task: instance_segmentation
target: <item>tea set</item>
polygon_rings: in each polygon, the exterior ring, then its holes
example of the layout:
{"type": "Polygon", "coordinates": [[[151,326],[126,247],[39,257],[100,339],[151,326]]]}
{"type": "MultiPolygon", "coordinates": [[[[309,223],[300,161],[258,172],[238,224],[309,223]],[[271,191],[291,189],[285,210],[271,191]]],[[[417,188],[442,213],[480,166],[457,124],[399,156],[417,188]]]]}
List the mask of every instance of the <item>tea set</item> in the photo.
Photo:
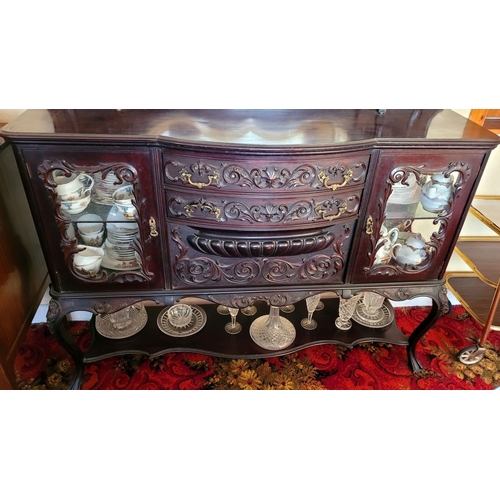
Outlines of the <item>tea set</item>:
{"type": "MultiPolygon", "coordinates": [[[[76,270],[85,275],[95,276],[99,271],[101,265],[114,269],[120,269],[124,267],[131,269],[137,267],[136,255],[131,245],[138,233],[138,225],[132,222],[137,212],[134,202],[133,186],[128,183],[117,188],[114,184],[118,180],[114,172],[109,172],[105,179],[96,174],[97,184],[90,174],[73,172],[69,175],[61,174],[54,174],[55,190],[60,201],[62,211],[68,215],[75,215],[84,212],[91,202],[103,205],[113,205],[105,225],[102,217],[97,214],[82,214],[76,222],[77,233],[80,240],[85,244],[76,246],[79,251],[75,254],[73,263],[76,270]],[[122,228],[120,223],[131,220],[122,228]],[[108,226],[106,240],[105,238],[106,226],[108,226]],[[95,192],[92,191],[95,183],[95,192]]],[[[75,238],[75,227],[71,223],[66,233],[67,238],[75,238]]]]}
{"type": "Polygon", "coordinates": [[[432,175],[429,181],[425,183],[421,190],[420,200],[424,209],[433,213],[438,213],[444,210],[449,205],[453,191],[453,179],[440,173],[432,175]]]}
{"type": "Polygon", "coordinates": [[[374,261],[374,265],[382,265],[387,264],[394,258],[398,264],[415,266],[420,264],[428,257],[428,246],[425,240],[420,233],[403,233],[399,231],[398,227],[394,227],[389,230],[383,223],[380,232],[380,237],[377,243],[378,248],[374,261]],[[398,243],[398,238],[402,241],[398,243]]]}
{"type": "Polygon", "coordinates": [[[94,184],[94,180],[90,175],[83,173],[77,174],[72,172],[70,176],[62,175],[53,176],[56,184],[55,190],[61,202],[61,209],[68,214],[78,214],[84,211],[91,201],[91,192],[94,184]]]}

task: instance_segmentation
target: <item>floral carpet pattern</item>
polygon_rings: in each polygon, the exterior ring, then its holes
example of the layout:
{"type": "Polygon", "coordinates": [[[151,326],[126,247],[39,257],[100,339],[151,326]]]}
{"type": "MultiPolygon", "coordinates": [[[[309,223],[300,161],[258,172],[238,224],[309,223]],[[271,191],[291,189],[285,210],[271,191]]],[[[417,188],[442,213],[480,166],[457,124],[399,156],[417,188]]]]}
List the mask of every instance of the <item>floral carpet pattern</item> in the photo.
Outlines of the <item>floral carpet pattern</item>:
{"type": "MultiPolygon", "coordinates": [[[[153,359],[143,355],[130,355],[118,356],[85,365],[82,390],[144,390],[148,389],[193,390],[439,390],[490,390],[500,386],[500,333],[491,332],[485,345],[487,355],[476,365],[465,365],[457,361],[457,354],[462,348],[477,344],[482,328],[461,306],[454,306],[450,314],[440,319],[417,346],[417,357],[425,369],[414,375],[408,367],[405,346],[378,343],[358,345],[352,349],[336,345],[323,345],[307,348],[290,355],[255,360],[227,359],[192,353],[170,353],[153,359]]],[[[67,389],[75,372],[72,360],[50,335],[44,323],[31,326],[15,360],[19,388],[44,390],[67,389]]],[[[420,307],[395,308],[396,322],[403,333],[408,336],[427,314],[430,308],[420,307]]],[[[82,350],[86,351],[92,340],[87,322],[73,322],[71,326],[71,333],[82,350]]]]}

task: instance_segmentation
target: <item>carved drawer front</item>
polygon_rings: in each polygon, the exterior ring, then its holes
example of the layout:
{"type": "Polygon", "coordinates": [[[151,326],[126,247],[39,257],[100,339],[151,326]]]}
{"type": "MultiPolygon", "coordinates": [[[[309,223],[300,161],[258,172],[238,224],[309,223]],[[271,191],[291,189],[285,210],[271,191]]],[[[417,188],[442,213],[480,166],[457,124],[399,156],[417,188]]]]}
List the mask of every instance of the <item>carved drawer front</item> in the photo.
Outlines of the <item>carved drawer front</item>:
{"type": "Polygon", "coordinates": [[[291,286],[295,285],[341,283],[343,279],[355,221],[351,221],[312,231],[275,232],[249,236],[242,232],[230,231],[213,231],[172,223],[167,224],[170,261],[171,283],[174,289],[232,287],[272,286],[285,284],[291,286]]]}
{"type": "Polygon", "coordinates": [[[202,190],[219,190],[264,192],[271,190],[279,192],[296,191],[335,191],[344,187],[361,186],[365,181],[370,154],[333,155],[312,157],[279,158],[231,158],[224,158],[185,156],[164,151],[163,156],[164,178],[167,184],[202,190]]]}
{"type": "Polygon", "coordinates": [[[167,190],[167,217],[183,220],[190,224],[201,223],[205,225],[243,227],[252,226],[252,229],[265,229],[270,227],[283,228],[301,227],[308,225],[326,224],[331,221],[346,219],[357,215],[359,208],[362,189],[344,190],[334,193],[311,194],[307,193],[285,197],[260,196],[222,195],[207,193],[203,196],[190,190],[167,190]]]}

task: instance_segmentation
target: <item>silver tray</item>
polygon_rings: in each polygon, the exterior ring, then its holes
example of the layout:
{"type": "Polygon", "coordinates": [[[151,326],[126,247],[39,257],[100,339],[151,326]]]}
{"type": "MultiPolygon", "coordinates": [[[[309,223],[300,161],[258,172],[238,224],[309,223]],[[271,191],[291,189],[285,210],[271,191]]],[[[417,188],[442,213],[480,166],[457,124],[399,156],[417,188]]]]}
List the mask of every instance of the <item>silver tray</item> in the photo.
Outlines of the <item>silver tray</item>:
{"type": "Polygon", "coordinates": [[[387,326],[391,324],[394,319],[394,312],[390,309],[384,304],[380,308],[376,316],[371,316],[367,314],[363,314],[366,309],[363,303],[359,303],[356,308],[353,314],[352,319],[361,325],[373,328],[382,328],[387,326]]]}
{"type": "Polygon", "coordinates": [[[136,334],[143,329],[147,322],[148,318],[146,310],[142,309],[132,319],[132,324],[126,328],[119,330],[115,328],[109,319],[109,315],[96,315],[95,322],[95,326],[98,333],[107,338],[114,339],[122,339],[130,337],[136,334]]]}
{"type": "Polygon", "coordinates": [[[191,306],[192,310],[192,317],[190,323],[184,327],[180,328],[172,326],[168,318],[167,312],[170,306],[162,310],[159,315],[157,321],[158,328],[167,335],[174,337],[186,337],[194,334],[200,331],[205,325],[207,321],[207,316],[204,310],[197,306],[191,306]]]}

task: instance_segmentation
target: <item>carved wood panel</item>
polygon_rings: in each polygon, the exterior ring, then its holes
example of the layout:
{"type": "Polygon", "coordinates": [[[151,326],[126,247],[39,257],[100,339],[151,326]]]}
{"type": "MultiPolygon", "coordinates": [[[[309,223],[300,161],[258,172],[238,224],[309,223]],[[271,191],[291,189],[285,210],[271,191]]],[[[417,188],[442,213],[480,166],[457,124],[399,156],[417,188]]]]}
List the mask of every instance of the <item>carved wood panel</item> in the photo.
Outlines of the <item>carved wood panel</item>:
{"type": "MultiPolygon", "coordinates": [[[[192,241],[199,236],[199,231],[188,226],[169,223],[168,228],[170,262],[173,288],[179,289],[204,286],[209,287],[249,287],[271,285],[298,285],[312,283],[320,283],[325,284],[342,282],[349,251],[354,222],[350,221],[330,227],[324,232],[325,244],[320,246],[317,251],[307,252],[307,246],[302,247],[305,252],[296,254],[261,256],[245,255],[245,252],[229,255],[216,254],[198,251],[199,246],[192,241]]],[[[293,237],[277,234],[272,241],[269,235],[263,236],[257,245],[263,252],[266,247],[279,248],[281,243],[283,247],[294,248],[293,237]]],[[[231,239],[230,233],[226,238],[222,230],[219,235],[220,240],[231,239]]]]}

